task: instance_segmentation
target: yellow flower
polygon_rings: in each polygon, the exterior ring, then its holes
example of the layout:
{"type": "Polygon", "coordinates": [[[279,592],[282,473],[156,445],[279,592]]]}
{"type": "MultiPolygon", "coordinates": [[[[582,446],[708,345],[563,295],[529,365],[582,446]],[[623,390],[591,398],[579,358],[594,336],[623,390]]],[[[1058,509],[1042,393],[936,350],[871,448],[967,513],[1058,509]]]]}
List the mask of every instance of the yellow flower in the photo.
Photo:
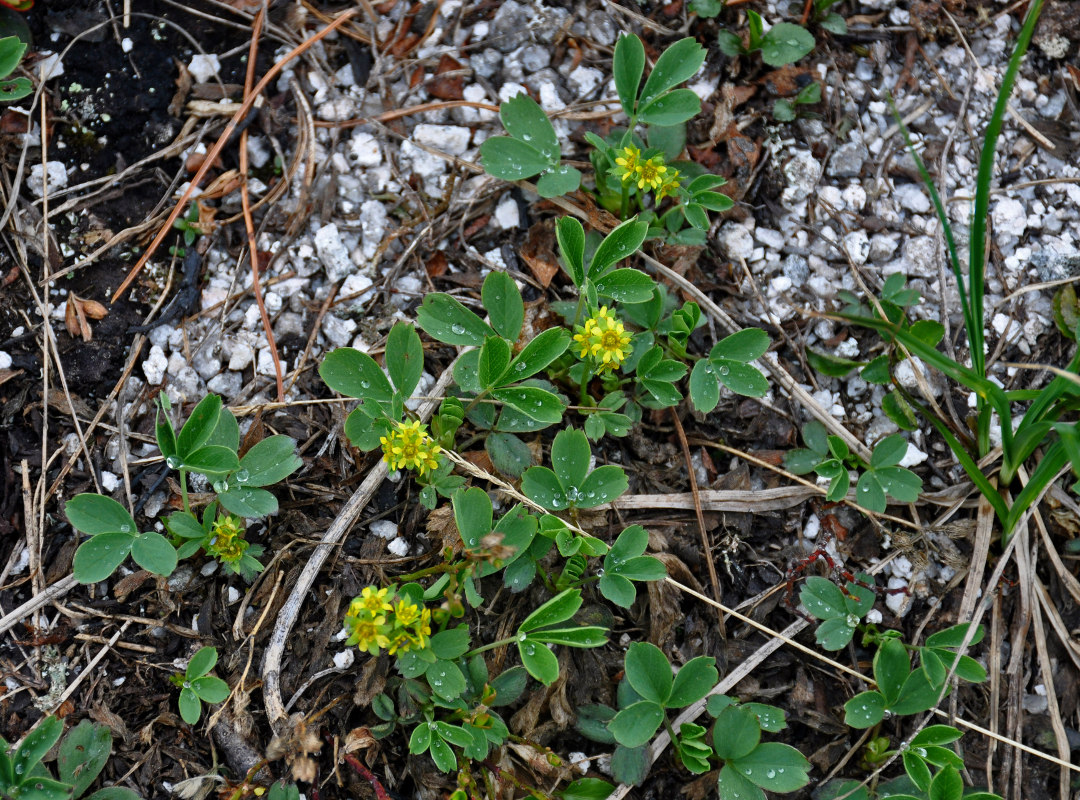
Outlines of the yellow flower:
{"type": "Polygon", "coordinates": [[[605,306],[599,309],[585,324],[574,338],[580,347],[579,357],[583,359],[591,356],[599,360],[598,372],[615,369],[630,355],[632,334],[625,330],[623,323],[605,306]]]}
{"type": "Polygon", "coordinates": [[[353,628],[350,640],[357,645],[360,649],[368,652],[372,655],[376,655],[383,647],[388,647],[390,643],[387,637],[380,629],[382,618],[357,620],[353,628]]]}
{"type": "Polygon", "coordinates": [[[635,172],[637,168],[637,164],[641,151],[631,144],[623,148],[620,156],[616,157],[615,162],[617,166],[616,171],[621,174],[621,179],[626,182],[635,172]]]}
{"type": "Polygon", "coordinates": [[[678,170],[673,170],[670,176],[666,177],[660,186],[655,190],[657,203],[665,197],[674,195],[681,186],[680,174],[678,170]]]}
{"type": "Polygon", "coordinates": [[[208,555],[224,563],[235,564],[240,561],[249,545],[243,538],[244,529],[242,520],[232,515],[226,515],[217,519],[212,525],[210,542],[205,548],[208,555]]]}
{"type": "Polygon", "coordinates": [[[393,469],[415,469],[421,475],[430,470],[435,470],[439,464],[437,456],[441,451],[441,447],[433,441],[427,432],[426,427],[417,420],[407,423],[395,423],[395,428],[389,435],[380,438],[384,455],[383,460],[393,469]]]}
{"type": "Polygon", "coordinates": [[[405,627],[412,624],[421,618],[421,612],[419,607],[405,600],[399,600],[396,604],[394,610],[396,624],[400,627],[405,627]]]}
{"type": "Polygon", "coordinates": [[[398,631],[395,637],[388,645],[388,654],[393,655],[399,652],[404,653],[409,651],[413,642],[407,632],[403,631],[398,631]]]}
{"type": "Polygon", "coordinates": [[[391,604],[387,599],[388,588],[377,589],[372,586],[363,588],[361,598],[358,598],[360,606],[363,610],[368,612],[373,616],[378,616],[381,611],[387,611],[392,610],[391,604]]]}
{"type": "Polygon", "coordinates": [[[637,176],[637,185],[640,190],[648,186],[654,190],[658,189],[664,182],[664,175],[668,169],[664,164],[661,157],[656,156],[646,160],[644,163],[639,163],[634,166],[634,170],[637,176]]]}
{"type": "Polygon", "coordinates": [[[431,634],[431,613],[429,609],[424,608],[414,627],[414,636],[410,637],[412,643],[422,649],[426,648],[431,634]]]}

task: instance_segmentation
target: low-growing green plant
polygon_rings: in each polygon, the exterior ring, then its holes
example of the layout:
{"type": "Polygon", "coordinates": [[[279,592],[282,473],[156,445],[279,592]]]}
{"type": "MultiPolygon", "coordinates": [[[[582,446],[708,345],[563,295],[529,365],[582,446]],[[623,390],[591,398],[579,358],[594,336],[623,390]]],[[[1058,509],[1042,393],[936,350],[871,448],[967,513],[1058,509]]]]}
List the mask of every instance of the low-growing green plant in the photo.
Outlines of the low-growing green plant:
{"type": "Polygon", "coordinates": [[[210,705],[222,702],[228,697],[230,692],[228,684],[222,679],[208,674],[216,664],[218,659],[217,649],[213,647],[203,647],[192,656],[184,673],[170,676],[170,681],[181,689],[178,703],[181,718],[190,725],[196,724],[201,716],[203,703],[210,705]]]}
{"type": "Polygon", "coordinates": [[[673,730],[666,712],[700,702],[712,689],[720,678],[711,657],[697,657],[683,665],[673,677],[671,664],[661,650],[650,643],[636,642],[629,645],[625,659],[625,677],[618,689],[618,710],[600,705],[582,707],[577,724],[582,735],[599,742],[617,745],[611,759],[612,774],[617,780],[634,785],[642,783],[648,771],[647,745],[662,726],[670,735],[680,762],[692,773],[703,774],[714,768],[713,759],[723,762],[718,774],[718,790],[722,800],[765,797],[761,789],[777,792],[792,792],[808,784],[809,763],[795,748],[779,743],[761,743],[761,731],[776,732],[787,726],[782,709],[762,704],[740,704],[733,698],[720,694],[709,697],[706,709],[715,720],[709,745],[706,727],[684,722],[678,731],[673,730]]]}
{"type": "MultiPolygon", "coordinates": [[[[49,716],[40,722],[24,739],[15,752],[9,752],[9,744],[0,737],[0,797],[16,800],[72,800],[82,797],[100,774],[112,751],[112,735],[107,726],[84,720],[59,741],[64,729],[64,721],[54,716],[49,716]],[[55,776],[41,761],[58,740],[60,743],[55,776]]],[[[88,796],[86,800],[138,800],[139,795],[124,787],[109,787],[100,789],[88,796]]]]}
{"type": "Polygon", "coordinates": [[[28,46],[16,36],[8,36],[0,39],[0,102],[10,102],[19,100],[31,94],[34,90],[31,81],[25,77],[10,77],[22,60],[28,46]]]}
{"type": "Polygon", "coordinates": [[[780,98],[775,101],[773,108],[773,118],[781,122],[790,122],[801,116],[809,116],[802,107],[816,105],[821,102],[821,84],[815,81],[802,88],[793,99],[780,98]]]}
{"type": "MultiPolygon", "coordinates": [[[[678,160],[685,147],[685,123],[700,112],[701,101],[693,91],[678,87],[701,69],[707,51],[690,37],[674,43],[659,56],[653,69],[645,76],[645,51],[641,40],[635,35],[620,36],[613,53],[613,76],[620,104],[629,121],[626,128],[613,131],[606,139],[588,131],[584,137],[593,146],[589,158],[594,170],[594,192],[599,203],[625,221],[635,212],[648,224],[648,235],[681,244],[702,244],[709,226],[708,211],[722,212],[732,208],[732,199],[713,190],[726,182],[723,177],[709,174],[695,162],[678,160]],[[637,135],[638,126],[643,126],[644,140],[637,135]]],[[[521,93],[500,105],[500,117],[508,135],[492,137],[481,143],[481,154],[485,171],[498,178],[511,181],[535,177],[538,194],[547,198],[578,190],[583,177],[578,169],[562,163],[557,132],[539,105],[527,95],[521,93]]]]}
{"type": "Polygon", "coordinates": [[[886,410],[900,426],[913,426],[915,411],[925,418],[945,441],[966,473],[994,509],[1007,541],[1024,515],[1062,469],[1069,465],[1080,476],[1080,433],[1075,422],[1062,421],[1063,414],[1075,407],[1080,388],[1076,374],[1080,364],[1080,350],[1074,355],[1067,367],[1042,389],[1031,391],[1006,391],[987,375],[984,308],[987,224],[997,142],[1021,60],[1029,44],[1042,8],[1042,0],[1030,3],[983,139],[971,221],[969,256],[965,275],[945,208],[901,120],[897,117],[944,230],[949,262],[957,282],[970,356],[970,366],[950,358],[937,349],[944,327],[931,321],[908,322],[906,296],[901,303],[878,301],[870,312],[849,307],[837,316],[844,321],[878,332],[890,347],[889,352],[865,367],[892,384],[897,399],[886,410]],[[944,417],[897,382],[894,368],[912,355],[973,393],[976,409],[972,419],[958,422],[944,417]],[[992,431],[1000,431],[1001,458],[996,484],[979,461],[993,450],[992,431]],[[1041,453],[1023,486],[1012,487],[1020,471],[1035,454],[1041,453]],[[1028,403],[1022,415],[1014,414],[1014,404],[1028,403]]]}
{"type": "Polygon", "coordinates": [[[251,447],[241,459],[238,454],[240,443],[237,419],[213,393],[200,400],[178,434],[169,417],[171,405],[166,395],[161,395],[156,427],[157,443],[169,469],[179,472],[183,511],[172,514],[165,522],[173,541],[154,531],[140,533],[132,516],[121,504],[107,496],[94,493],[81,493],[67,502],[64,509],[72,527],[91,537],[76,549],[72,573],[81,584],[106,580],[130,554],[139,566],[155,574],[170,575],[180,558],[189,557],[200,549],[221,562],[228,569],[249,578],[262,567],[256,559],[262,548],[244,541],[242,518],[260,518],[277,512],[278,504],[275,496],[264,488],[285,479],[302,466],[292,439],[284,435],[269,436],[251,447]],[[201,523],[191,505],[188,487],[188,473],[199,473],[211,483],[216,499],[207,506],[201,523]]]}
{"type": "Polygon", "coordinates": [[[841,0],[814,0],[811,10],[811,19],[825,30],[835,34],[842,35],[847,33],[847,23],[841,15],[831,10],[832,6],[836,5],[841,0]]]}
{"type": "Polygon", "coordinates": [[[784,22],[776,23],[766,31],[762,17],[754,10],[747,10],[748,24],[748,38],[745,42],[736,32],[725,30],[719,34],[718,44],[721,51],[732,57],[760,52],[763,63],[773,67],[779,67],[796,62],[807,55],[814,49],[815,43],[813,35],[803,27],[794,23],[784,22]]]}
{"type": "Polygon", "coordinates": [[[873,577],[861,572],[842,588],[827,579],[815,576],[808,577],[800,594],[800,601],[807,611],[823,623],[817,627],[815,634],[818,644],[827,650],[834,651],[841,650],[851,641],[862,620],[872,608],[876,598],[873,588],[873,577]]]}
{"type": "Polygon", "coordinates": [[[851,469],[862,470],[856,486],[856,502],[867,509],[880,513],[885,511],[889,496],[898,502],[907,503],[916,501],[922,487],[922,480],[908,469],[897,466],[907,453],[908,443],[901,434],[887,436],[874,446],[869,462],[864,461],[851,451],[842,438],[829,434],[820,422],[813,420],[803,426],[802,433],[806,448],[788,451],[783,459],[785,468],[798,475],[813,472],[829,481],[825,499],[835,503],[846,497],[851,484],[851,469]]]}

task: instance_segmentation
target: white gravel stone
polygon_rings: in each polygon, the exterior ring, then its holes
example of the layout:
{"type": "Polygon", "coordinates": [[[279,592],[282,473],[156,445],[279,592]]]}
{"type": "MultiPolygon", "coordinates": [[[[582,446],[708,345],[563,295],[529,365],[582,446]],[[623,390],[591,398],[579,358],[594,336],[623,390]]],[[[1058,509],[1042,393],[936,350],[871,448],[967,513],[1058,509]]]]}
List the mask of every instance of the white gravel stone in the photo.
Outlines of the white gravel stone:
{"type": "Polygon", "coordinates": [[[392,554],[397,556],[402,557],[408,554],[409,548],[408,542],[404,539],[399,537],[393,539],[388,543],[387,548],[392,554]]]}
{"type": "Polygon", "coordinates": [[[354,320],[342,318],[332,314],[327,314],[324,318],[322,328],[323,333],[332,344],[337,347],[342,347],[347,346],[357,328],[357,324],[354,320]]]}
{"type": "Polygon", "coordinates": [[[567,78],[570,90],[574,93],[576,97],[584,97],[591,94],[602,81],[604,76],[599,70],[589,67],[579,66],[570,73],[567,78]]]}
{"type": "Polygon", "coordinates": [[[906,615],[907,611],[910,607],[910,596],[902,591],[908,589],[908,585],[907,581],[899,577],[891,577],[888,582],[887,587],[891,592],[886,594],[885,599],[886,606],[898,617],[902,617],[906,615]]]}
{"type": "Polygon", "coordinates": [[[38,197],[43,197],[45,193],[45,175],[47,174],[48,191],[51,193],[67,186],[68,180],[68,173],[65,164],[60,161],[49,161],[44,166],[39,163],[33,164],[27,177],[27,184],[31,191],[38,197]]]}
{"type": "Polygon", "coordinates": [[[12,358],[9,353],[4,351],[0,351],[0,369],[9,369],[13,363],[12,358]]]}
{"type": "Polygon", "coordinates": [[[991,212],[991,216],[994,228],[994,232],[1000,235],[1019,237],[1023,235],[1027,227],[1027,215],[1024,205],[1016,199],[1007,197],[999,200],[995,203],[991,212]]]}
{"type": "Polygon", "coordinates": [[[754,237],[765,246],[778,251],[782,250],[785,242],[783,234],[778,231],[760,226],[755,228],[754,237]]]}
{"type": "Polygon", "coordinates": [[[369,531],[376,536],[388,540],[394,539],[397,535],[398,531],[398,527],[397,523],[386,519],[372,521],[369,525],[369,531]]]}
{"type": "Polygon", "coordinates": [[[817,186],[822,174],[822,167],[809,150],[799,149],[793,155],[784,165],[782,170],[787,184],[781,195],[781,201],[785,206],[789,207],[807,199],[817,186]]]}
{"type": "Polygon", "coordinates": [[[382,152],[379,142],[371,133],[364,131],[356,131],[353,135],[349,145],[349,151],[352,161],[359,166],[370,167],[378,166],[382,161],[382,152]]]}
{"type": "Polygon", "coordinates": [[[928,212],[931,207],[930,199],[920,185],[912,183],[897,185],[892,195],[900,204],[904,208],[914,213],[919,214],[928,212]]]}
{"type": "Polygon", "coordinates": [[[188,71],[197,83],[205,83],[210,81],[213,77],[219,73],[221,66],[220,60],[216,54],[204,54],[201,53],[193,55],[188,65],[188,71]]]}
{"type": "Polygon", "coordinates": [[[865,231],[858,229],[845,235],[843,239],[844,248],[848,255],[855,264],[862,265],[866,263],[870,252],[870,241],[865,231]]]}
{"type": "Polygon", "coordinates": [[[505,230],[517,228],[520,223],[520,215],[517,202],[512,197],[508,196],[496,206],[494,214],[494,220],[496,224],[500,229],[505,230]]]}
{"type": "Polygon", "coordinates": [[[735,222],[726,222],[721,227],[718,233],[718,242],[727,256],[732,259],[750,259],[754,249],[754,239],[747,227],[735,222]]]}
{"type": "Polygon", "coordinates": [[[156,386],[161,384],[164,378],[168,365],[168,361],[162,349],[159,345],[153,345],[148,356],[141,365],[148,384],[156,386]]]}
{"type": "Polygon", "coordinates": [[[169,396],[175,403],[191,402],[200,399],[203,382],[196,371],[191,366],[185,366],[169,381],[169,396]]]}
{"type": "Polygon", "coordinates": [[[898,465],[902,467],[908,468],[919,465],[927,460],[929,456],[909,441],[906,453],[898,465]]]}
{"type": "Polygon", "coordinates": [[[355,271],[355,267],[343,242],[336,224],[331,223],[320,228],[314,235],[314,243],[317,254],[325,269],[327,277],[332,283],[343,279],[349,274],[355,271]]]}
{"type": "Polygon", "coordinates": [[[459,126],[439,125],[420,123],[413,130],[413,139],[419,143],[452,155],[462,155],[468,150],[472,131],[468,128],[459,126]]]}
{"type": "Polygon", "coordinates": [[[388,213],[384,204],[375,200],[368,200],[363,203],[360,210],[360,224],[363,238],[362,251],[364,258],[369,260],[374,257],[384,237],[388,222],[388,213]]]}
{"type": "Polygon", "coordinates": [[[103,470],[100,475],[102,488],[107,492],[110,493],[116,490],[120,483],[118,476],[111,472],[103,470]]]}
{"type": "Polygon", "coordinates": [[[241,391],[243,384],[243,380],[241,374],[237,372],[227,371],[218,374],[209,379],[207,385],[208,390],[223,397],[231,398],[237,396],[241,391]]]}
{"type": "Polygon", "coordinates": [[[336,667],[341,670],[346,669],[352,665],[355,659],[354,649],[351,648],[346,650],[335,653],[333,657],[333,661],[336,667]]]}

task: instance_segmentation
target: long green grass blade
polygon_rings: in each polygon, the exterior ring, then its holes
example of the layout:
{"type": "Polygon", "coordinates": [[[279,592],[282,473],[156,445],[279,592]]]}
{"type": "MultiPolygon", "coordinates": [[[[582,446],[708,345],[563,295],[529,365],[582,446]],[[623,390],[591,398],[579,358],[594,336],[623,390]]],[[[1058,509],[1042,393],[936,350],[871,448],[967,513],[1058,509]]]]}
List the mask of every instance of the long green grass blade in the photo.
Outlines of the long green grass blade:
{"type": "Polygon", "coordinates": [[[978,342],[972,341],[972,367],[981,375],[985,375],[985,354],[982,342],[985,284],[986,232],[989,203],[997,143],[1002,127],[1009,100],[1022,58],[1029,46],[1044,0],[1032,0],[1002,82],[995,106],[985,133],[976,182],[976,189],[972,220],[969,253],[969,290],[974,321],[977,327],[978,342]]]}
{"type": "Polygon", "coordinates": [[[964,278],[951,226],[944,205],[923,161],[914,147],[910,134],[891,97],[887,97],[895,120],[901,132],[908,150],[916,164],[922,180],[930,196],[939,220],[942,226],[949,256],[949,261],[956,280],[966,329],[970,346],[974,348],[977,335],[981,337],[982,326],[976,324],[969,301],[964,278]]]}
{"type": "Polygon", "coordinates": [[[1009,516],[1010,510],[1002,497],[961,443],[943,422],[933,415],[926,413],[926,417],[946,442],[962,467],[974,484],[990,503],[1003,526],[1005,526],[1009,516]]]}
{"type": "Polygon", "coordinates": [[[1057,474],[1069,461],[1065,446],[1060,440],[1053,443],[1046,451],[1031,475],[1027,483],[1013,501],[1006,518],[1005,517],[1003,544],[1007,544],[1019,520],[1027,510],[1038,498],[1057,474]]]}

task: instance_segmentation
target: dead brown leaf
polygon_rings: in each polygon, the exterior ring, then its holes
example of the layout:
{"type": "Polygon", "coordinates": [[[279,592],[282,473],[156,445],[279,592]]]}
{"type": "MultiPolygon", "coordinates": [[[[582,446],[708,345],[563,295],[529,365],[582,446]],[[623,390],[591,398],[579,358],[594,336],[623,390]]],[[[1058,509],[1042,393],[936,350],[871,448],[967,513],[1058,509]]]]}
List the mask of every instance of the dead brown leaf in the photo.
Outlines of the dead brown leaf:
{"type": "Polygon", "coordinates": [[[350,731],[345,738],[342,749],[343,753],[350,753],[375,747],[378,742],[367,727],[358,727],[350,731]]]}
{"type": "Polygon", "coordinates": [[[177,118],[181,117],[188,94],[191,90],[192,86],[194,82],[191,74],[184,63],[179,60],[173,59],[178,69],[178,75],[175,82],[177,90],[171,100],[167,109],[170,116],[177,118]]]}
{"type": "Polygon", "coordinates": [[[462,64],[447,54],[442,54],[436,69],[436,77],[428,83],[427,90],[434,97],[444,100],[463,100],[464,74],[443,75],[447,73],[462,70],[462,64]]]}
{"type": "Polygon", "coordinates": [[[108,314],[107,308],[97,301],[81,298],[73,292],[69,292],[65,312],[65,325],[72,338],[80,336],[84,342],[90,342],[92,338],[92,331],[88,319],[101,320],[108,314]]]}
{"type": "Polygon", "coordinates": [[[554,219],[547,219],[533,224],[530,228],[520,254],[542,287],[546,289],[560,269],[554,249],[555,243],[554,219]]]}

